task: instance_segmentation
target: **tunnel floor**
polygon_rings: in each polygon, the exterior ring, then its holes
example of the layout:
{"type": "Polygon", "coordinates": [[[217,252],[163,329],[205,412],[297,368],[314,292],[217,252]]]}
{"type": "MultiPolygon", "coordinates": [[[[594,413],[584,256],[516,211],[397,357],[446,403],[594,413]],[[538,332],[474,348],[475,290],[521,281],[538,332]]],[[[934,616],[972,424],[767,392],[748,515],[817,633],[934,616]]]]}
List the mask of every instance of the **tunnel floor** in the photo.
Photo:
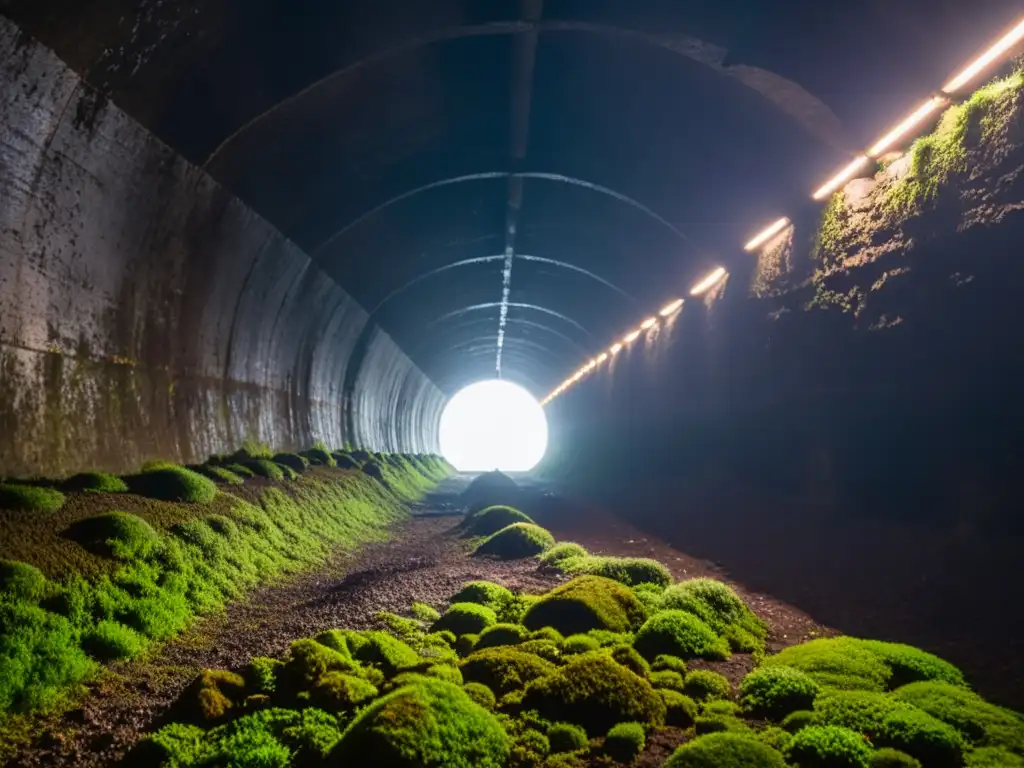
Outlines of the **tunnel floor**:
{"type": "MultiPolygon", "coordinates": [[[[332,628],[371,629],[381,625],[373,618],[379,610],[403,614],[414,599],[441,609],[465,582],[482,578],[516,590],[539,593],[568,580],[566,576],[539,566],[533,558],[507,561],[470,557],[465,540],[456,531],[463,510],[458,498],[470,479],[461,475],[447,480],[413,509],[413,518],[397,527],[391,540],[369,546],[357,553],[337,553],[327,565],[315,571],[257,591],[246,600],[230,605],[224,613],[203,620],[186,633],[162,647],[153,658],[111,665],[109,673],[89,685],[89,694],[77,708],[49,720],[36,732],[44,734],[7,764],[11,768],[64,764],[106,766],[119,764],[135,742],[173,719],[175,702],[201,669],[238,669],[256,656],[282,656],[292,641],[332,628]]],[[[547,491],[541,484],[524,482],[524,507],[560,541],[576,541],[598,554],[655,558],[665,564],[677,580],[701,576],[730,581],[719,566],[688,555],[601,510],[577,505],[547,491]]],[[[769,626],[768,652],[833,633],[793,606],[733,584],[747,603],[769,626]]],[[[659,766],[683,740],[682,731],[667,729],[652,737],[636,766],[659,766]]],[[[692,662],[692,669],[709,668],[724,674],[735,686],[756,664],[749,654],[735,654],[726,662],[692,662]]]]}

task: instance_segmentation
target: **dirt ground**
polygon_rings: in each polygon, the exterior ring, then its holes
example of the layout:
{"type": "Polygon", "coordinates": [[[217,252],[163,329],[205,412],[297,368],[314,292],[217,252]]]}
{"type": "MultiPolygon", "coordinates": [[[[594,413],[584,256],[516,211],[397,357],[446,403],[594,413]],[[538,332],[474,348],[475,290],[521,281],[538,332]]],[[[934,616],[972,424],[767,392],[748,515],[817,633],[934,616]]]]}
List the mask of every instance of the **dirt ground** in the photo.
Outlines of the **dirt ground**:
{"type": "MultiPolygon", "coordinates": [[[[475,579],[493,580],[515,590],[540,593],[565,579],[558,574],[539,568],[534,560],[506,562],[467,557],[465,543],[452,532],[460,519],[458,497],[467,479],[454,477],[418,506],[412,519],[395,529],[393,539],[352,554],[339,553],[319,570],[254,592],[248,600],[230,606],[224,614],[204,619],[183,636],[155,651],[148,659],[114,665],[103,678],[89,685],[90,693],[77,708],[42,724],[38,741],[6,764],[11,768],[62,765],[92,767],[116,765],[137,740],[163,723],[172,704],[201,668],[237,668],[256,655],[282,655],[292,640],[333,628],[372,628],[377,611],[405,612],[414,599],[441,608],[464,582],[475,579]]],[[[595,553],[652,557],[666,564],[677,578],[708,576],[730,580],[711,563],[687,555],[600,510],[573,505],[532,484],[524,492],[521,506],[562,540],[577,541],[595,553]]],[[[751,606],[770,626],[769,650],[832,633],[799,610],[734,583],[751,606]]],[[[682,732],[668,730],[652,738],[638,766],[658,766],[682,740],[682,732]]],[[[736,682],[754,665],[749,656],[738,653],[728,662],[714,664],[694,663],[693,667],[710,666],[736,682]]]]}

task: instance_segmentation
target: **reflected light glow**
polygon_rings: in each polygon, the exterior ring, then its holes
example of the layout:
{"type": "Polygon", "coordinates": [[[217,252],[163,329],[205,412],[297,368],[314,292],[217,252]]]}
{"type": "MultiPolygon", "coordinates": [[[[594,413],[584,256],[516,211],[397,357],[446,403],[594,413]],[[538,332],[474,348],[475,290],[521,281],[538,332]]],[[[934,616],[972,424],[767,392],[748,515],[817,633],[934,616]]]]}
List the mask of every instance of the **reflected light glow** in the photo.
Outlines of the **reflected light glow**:
{"type": "Polygon", "coordinates": [[[529,471],[541,461],[546,451],[548,440],[548,425],[542,406],[532,395],[520,386],[501,380],[490,380],[475,383],[464,388],[449,400],[441,417],[439,434],[441,454],[459,471],[529,471]]]}

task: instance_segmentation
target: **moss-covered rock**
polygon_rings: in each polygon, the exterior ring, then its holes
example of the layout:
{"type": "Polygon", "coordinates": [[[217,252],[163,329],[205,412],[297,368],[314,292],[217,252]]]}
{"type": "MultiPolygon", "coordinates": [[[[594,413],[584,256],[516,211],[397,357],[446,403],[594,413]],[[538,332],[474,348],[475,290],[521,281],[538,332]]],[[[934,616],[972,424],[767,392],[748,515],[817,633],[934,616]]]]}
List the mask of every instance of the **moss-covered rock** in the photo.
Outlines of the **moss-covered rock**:
{"type": "Polygon", "coordinates": [[[275,454],[271,459],[275,463],[291,469],[297,473],[302,473],[309,469],[310,461],[297,453],[285,452],[275,454]]]}
{"type": "Polygon", "coordinates": [[[483,684],[500,697],[512,691],[523,688],[529,682],[554,672],[556,668],[554,664],[536,655],[523,652],[515,647],[498,647],[475,651],[459,664],[464,680],[483,684]]]}
{"type": "Polygon", "coordinates": [[[136,475],[129,476],[126,480],[131,492],[146,497],[164,501],[205,504],[212,502],[217,493],[216,485],[210,479],[182,467],[166,466],[162,468],[148,470],[136,475]]]}
{"type": "Polygon", "coordinates": [[[652,672],[649,677],[651,684],[657,689],[665,689],[674,690],[684,694],[685,690],[684,677],[677,672],[669,670],[661,670],[663,671],[652,672]]]}
{"type": "Polygon", "coordinates": [[[63,506],[65,499],[64,494],[57,490],[52,488],[15,484],[0,484],[0,509],[24,512],[49,513],[55,512],[63,506]]]}
{"type": "Polygon", "coordinates": [[[351,470],[358,470],[361,466],[360,462],[350,455],[343,452],[336,452],[332,454],[332,456],[335,462],[335,466],[340,469],[351,470]]]}
{"type": "Polygon", "coordinates": [[[336,671],[323,674],[316,681],[311,690],[311,701],[318,707],[330,712],[345,712],[350,711],[378,696],[378,689],[369,682],[357,676],[336,671]]]}
{"type": "Polygon", "coordinates": [[[179,703],[182,712],[189,721],[208,726],[226,720],[241,704],[245,697],[245,680],[241,675],[224,670],[204,670],[185,692],[179,703]]]}
{"type": "Polygon", "coordinates": [[[511,525],[520,523],[533,524],[534,520],[518,509],[502,505],[497,505],[485,508],[468,516],[465,520],[463,525],[466,535],[477,537],[490,536],[511,525]]]}
{"type": "Polygon", "coordinates": [[[807,674],[797,669],[783,666],[773,666],[754,670],[743,679],[740,688],[741,699],[744,707],[753,715],[769,719],[778,720],[795,711],[809,709],[820,691],[818,684],[807,674]]]}
{"type": "Polygon", "coordinates": [[[360,671],[360,666],[343,645],[343,650],[329,647],[311,639],[302,639],[292,643],[288,658],[278,675],[279,686],[292,695],[308,692],[315,683],[328,672],[340,672],[358,675],[360,671]]]}
{"type": "Polygon", "coordinates": [[[76,521],[68,530],[67,536],[90,551],[100,555],[126,560],[149,557],[160,546],[161,538],[155,529],[145,520],[133,514],[115,511],[89,517],[76,521]]]}
{"type": "Polygon", "coordinates": [[[957,768],[963,764],[963,756],[965,749],[965,741],[956,729],[921,710],[909,709],[905,711],[893,712],[884,719],[878,731],[874,734],[873,743],[878,746],[895,748],[911,755],[930,768],[957,768]]]}
{"type": "Polygon", "coordinates": [[[502,768],[511,751],[508,736],[493,715],[475,702],[459,687],[440,681],[425,681],[395,690],[366,707],[344,732],[328,757],[331,765],[363,764],[370,755],[374,765],[383,768],[502,768]]]}
{"type": "Polygon", "coordinates": [[[658,671],[669,670],[677,672],[684,676],[688,671],[687,663],[679,657],[668,654],[658,654],[650,664],[651,671],[658,671]]]}
{"type": "Polygon", "coordinates": [[[903,702],[908,703],[957,729],[974,747],[1003,747],[1024,755],[1024,717],[1018,714],[989,703],[973,692],[948,683],[936,682],[916,682],[895,690],[894,697],[903,702]]]}
{"type": "Polygon", "coordinates": [[[564,641],[562,647],[563,653],[567,655],[574,655],[599,650],[601,646],[598,640],[586,634],[578,634],[567,637],[564,641]]]}
{"type": "Polygon", "coordinates": [[[46,577],[39,569],[32,565],[18,561],[0,559],[0,594],[5,594],[22,601],[29,602],[38,602],[48,595],[51,590],[51,585],[46,577]]]}
{"type": "Polygon", "coordinates": [[[244,479],[255,477],[256,473],[250,468],[238,463],[233,463],[227,464],[222,467],[238,477],[244,479]]]}
{"type": "Polygon", "coordinates": [[[720,581],[704,578],[697,578],[681,582],[666,589],[662,596],[662,608],[666,610],[680,610],[689,612],[698,617],[720,635],[725,633],[730,628],[739,628],[751,636],[758,638],[763,646],[763,640],[767,633],[767,626],[750,609],[730,586],[720,581]]]}
{"type": "Polygon", "coordinates": [[[75,475],[65,480],[62,484],[62,489],[67,492],[86,492],[123,493],[128,491],[128,487],[124,480],[117,476],[101,472],[83,472],[75,475]]]}
{"type": "Polygon", "coordinates": [[[662,654],[676,656],[682,658],[700,658],[712,660],[722,660],[728,658],[730,654],[727,644],[705,623],[692,613],[679,610],[664,610],[654,615],[643,624],[635,636],[634,647],[647,659],[652,660],[662,654]]]}
{"type": "Polygon", "coordinates": [[[475,647],[477,651],[491,647],[518,645],[526,639],[528,632],[522,625],[504,623],[498,623],[487,628],[481,633],[475,647]]]}
{"type": "Polygon", "coordinates": [[[1024,756],[1013,753],[1003,747],[982,747],[969,752],[965,761],[965,768],[1024,768],[1024,756]]]}
{"type": "Polygon", "coordinates": [[[728,698],[732,692],[731,685],[725,676],[710,670],[695,670],[686,675],[684,685],[684,693],[699,701],[707,701],[728,698]]]}
{"type": "Polygon", "coordinates": [[[458,637],[467,634],[479,634],[487,628],[497,623],[497,616],[493,609],[477,603],[459,602],[451,605],[438,621],[432,627],[432,632],[451,631],[458,637]]]}
{"type": "Polygon", "coordinates": [[[891,748],[882,748],[874,752],[871,757],[870,768],[922,768],[922,764],[918,760],[907,754],[891,748]]]}
{"type": "Polygon", "coordinates": [[[793,736],[786,753],[789,762],[796,768],[869,768],[872,752],[869,742],[860,734],[852,730],[836,726],[811,726],[801,730],[793,736]]]}
{"type": "Polygon", "coordinates": [[[548,729],[547,733],[552,753],[568,753],[589,749],[589,742],[586,731],[579,726],[569,723],[555,723],[548,729]]]}
{"type": "Polygon", "coordinates": [[[485,581],[474,581],[465,583],[460,591],[452,598],[452,603],[476,603],[487,607],[497,612],[514,599],[513,593],[506,588],[496,583],[485,581]]]}
{"type": "Polygon", "coordinates": [[[561,561],[573,558],[585,557],[590,554],[585,548],[578,544],[571,542],[562,542],[555,545],[537,557],[542,564],[553,566],[557,566],[561,561]]]}
{"type": "Polygon", "coordinates": [[[552,627],[565,635],[585,632],[596,629],[603,629],[615,632],[626,632],[640,625],[645,617],[645,609],[630,589],[612,580],[591,576],[578,577],[546,594],[527,611],[523,619],[523,624],[530,629],[537,630],[543,627],[552,627]]]}
{"type": "Polygon", "coordinates": [[[619,646],[613,648],[610,653],[611,657],[618,663],[624,666],[635,674],[644,677],[648,677],[651,672],[650,666],[644,658],[634,649],[630,646],[619,646]]]}
{"type": "Polygon", "coordinates": [[[503,528],[483,541],[476,549],[473,554],[477,556],[492,556],[504,559],[521,559],[537,555],[554,545],[555,539],[547,530],[537,525],[528,523],[516,523],[503,528]]]}
{"type": "Polygon", "coordinates": [[[234,486],[238,486],[244,483],[243,477],[235,473],[224,467],[207,465],[201,465],[191,469],[198,473],[217,483],[234,486]]]}
{"type": "Polygon", "coordinates": [[[815,712],[810,710],[799,710],[790,713],[782,719],[781,726],[790,733],[794,733],[805,727],[817,723],[817,717],[815,712]]]}
{"type": "Polygon", "coordinates": [[[648,681],[634,674],[600,651],[575,657],[556,671],[529,684],[523,702],[525,709],[533,709],[550,720],[568,721],[584,727],[590,734],[599,735],[616,723],[634,721],[654,726],[663,724],[665,717],[665,703],[648,681]]]}
{"type": "Polygon", "coordinates": [[[909,645],[875,640],[858,640],[859,645],[872,653],[889,667],[890,674],[886,684],[891,690],[913,682],[926,681],[942,682],[961,687],[967,686],[963,673],[954,665],[935,655],[909,645]]]}
{"type": "Polygon", "coordinates": [[[601,576],[615,580],[628,586],[634,586],[642,584],[651,584],[664,587],[672,582],[672,575],[665,566],[656,560],[647,558],[582,555],[564,558],[554,563],[555,567],[568,574],[601,576]]]}
{"type": "Polygon", "coordinates": [[[488,710],[492,710],[495,708],[497,701],[495,694],[486,685],[476,682],[466,682],[463,687],[466,694],[478,704],[488,710]]]}
{"type": "Polygon", "coordinates": [[[698,715],[699,709],[698,704],[691,698],[675,690],[667,689],[657,689],[666,707],[666,725],[682,728],[688,728],[693,725],[698,715]]]}
{"type": "Polygon", "coordinates": [[[275,481],[280,481],[284,479],[284,472],[282,466],[268,459],[251,459],[241,462],[241,466],[251,472],[256,476],[275,481]]]}
{"type": "Polygon", "coordinates": [[[719,732],[702,736],[685,744],[675,751],[665,764],[665,768],[786,768],[785,760],[779,752],[764,744],[752,735],[724,732],[719,732]]]}
{"type": "Polygon", "coordinates": [[[764,660],[763,666],[788,666],[808,673],[821,687],[847,690],[884,691],[892,671],[877,654],[866,648],[857,639],[840,637],[818,639],[784,649],[779,653],[764,660]]]}
{"type": "Polygon", "coordinates": [[[300,456],[308,461],[310,465],[317,466],[334,467],[338,464],[330,452],[323,448],[313,448],[302,452],[301,451],[300,456]]]}
{"type": "Polygon", "coordinates": [[[644,726],[639,723],[619,723],[610,728],[605,738],[604,747],[606,753],[615,760],[626,763],[630,763],[638,757],[646,745],[646,736],[644,726]]]}

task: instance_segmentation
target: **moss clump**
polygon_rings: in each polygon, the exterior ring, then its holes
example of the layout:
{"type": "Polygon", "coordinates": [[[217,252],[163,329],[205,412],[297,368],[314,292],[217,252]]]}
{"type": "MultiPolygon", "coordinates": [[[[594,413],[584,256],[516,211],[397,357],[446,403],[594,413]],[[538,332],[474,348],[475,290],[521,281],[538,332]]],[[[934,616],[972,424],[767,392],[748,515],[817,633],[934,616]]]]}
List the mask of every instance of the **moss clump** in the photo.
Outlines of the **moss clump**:
{"type": "Polygon", "coordinates": [[[597,639],[585,634],[575,634],[565,639],[562,646],[563,653],[570,655],[579,654],[598,650],[602,647],[600,643],[597,639]]]}
{"type": "Polygon", "coordinates": [[[317,466],[336,467],[337,463],[335,459],[329,451],[321,447],[316,447],[311,449],[301,452],[300,456],[308,461],[310,465],[317,466]]]}
{"type": "Polygon", "coordinates": [[[665,610],[656,614],[643,624],[637,633],[634,646],[642,656],[650,660],[664,654],[685,658],[702,658],[712,660],[726,660],[730,655],[727,643],[716,635],[710,627],[694,614],[679,610],[665,610]]]}
{"type": "Polygon", "coordinates": [[[789,666],[807,673],[823,688],[836,688],[846,690],[884,691],[892,671],[877,654],[866,648],[857,639],[841,637],[819,639],[787,648],[765,660],[763,666],[789,666]]]}
{"type": "Polygon", "coordinates": [[[930,767],[941,768],[956,768],[962,765],[965,742],[957,730],[949,725],[920,710],[909,709],[892,713],[884,719],[873,740],[876,745],[901,750],[911,755],[930,767]]]}
{"type": "Polygon", "coordinates": [[[976,747],[1003,747],[1024,755],[1024,718],[1017,714],[987,702],[971,691],[943,682],[917,682],[899,688],[894,694],[895,698],[916,707],[941,721],[954,727],[976,747]]]}
{"type": "Polygon", "coordinates": [[[814,703],[814,714],[818,724],[841,726],[864,733],[874,733],[878,731],[887,717],[893,714],[910,709],[909,705],[890,695],[866,691],[851,691],[829,690],[819,695],[814,703]]]}
{"type": "Polygon", "coordinates": [[[707,701],[728,698],[732,692],[731,686],[727,678],[720,674],[709,670],[695,670],[686,675],[683,692],[698,701],[707,701]]]}
{"type": "Polygon", "coordinates": [[[493,610],[484,605],[468,602],[459,602],[451,605],[438,621],[432,627],[432,632],[450,631],[458,637],[467,634],[479,634],[485,629],[497,623],[497,616],[493,610]]]}
{"type": "Polygon", "coordinates": [[[614,759],[621,762],[631,762],[637,758],[643,750],[646,744],[646,736],[644,726],[639,723],[619,723],[609,729],[604,744],[605,752],[614,759]]]}
{"type": "Polygon", "coordinates": [[[732,588],[722,582],[705,578],[698,578],[681,582],[666,589],[662,597],[662,608],[669,610],[680,610],[689,612],[700,618],[718,634],[723,634],[731,628],[737,628],[759,639],[761,648],[767,633],[767,626],[753,613],[732,588]]]}
{"type": "Polygon", "coordinates": [[[499,505],[485,508],[467,517],[464,523],[464,528],[467,535],[479,537],[490,536],[511,525],[519,523],[533,524],[534,522],[529,516],[517,509],[507,506],[499,505]]]}
{"type": "Polygon", "coordinates": [[[418,620],[425,623],[432,623],[436,621],[440,618],[440,613],[430,605],[415,600],[411,605],[410,609],[410,613],[418,620]]]}
{"type": "Polygon", "coordinates": [[[114,621],[106,620],[100,622],[83,635],[81,644],[86,653],[98,660],[104,662],[137,657],[145,647],[147,642],[146,638],[131,628],[114,621]]]}
{"type": "Polygon", "coordinates": [[[328,672],[318,678],[311,691],[311,700],[318,707],[330,712],[348,712],[376,697],[379,690],[369,682],[359,677],[341,672],[328,672]]]}
{"type": "Polygon", "coordinates": [[[163,501],[208,504],[213,501],[217,493],[216,485],[209,479],[182,467],[167,467],[151,470],[126,478],[132,493],[163,501]]]}
{"type": "Polygon", "coordinates": [[[579,577],[551,591],[530,607],[523,618],[523,625],[535,630],[550,626],[566,635],[602,629],[618,632],[626,632],[639,625],[645,617],[645,610],[632,591],[617,582],[600,577],[585,576],[579,577]]]}
{"type": "Polygon", "coordinates": [[[684,677],[677,672],[669,670],[664,670],[651,673],[649,678],[653,686],[658,689],[665,689],[674,690],[681,693],[685,692],[684,683],[684,677]]]}
{"type": "Polygon", "coordinates": [[[967,685],[963,674],[957,667],[935,655],[909,645],[873,640],[859,640],[860,647],[871,652],[890,668],[890,675],[886,684],[891,690],[913,682],[926,681],[939,681],[962,687],[967,685]]]}
{"type": "Polygon", "coordinates": [[[776,726],[769,726],[756,733],[756,738],[763,743],[772,748],[784,754],[792,741],[792,734],[781,728],[776,726]]]}
{"type": "Polygon", "coordinates": [[[0,509],[4,509],[23,512],[52,513],[57,511],[63,506],[65,499],[64,495],[58,490],[51,488],[14,484],[0,484],[0,509]]]}
{"type": "Polygon", "coordinates": [[[88,491],[110,493],[123,493],[128,491],[128,485],[120,478],[110,474],[99,472],[85,472],[73,476],[64,481],[62,485],[63,490],[69,492],[84,492],[88,491]]]}
{"type": "Polygon", "coordinates": [[[495,556],[504,559],[518,559],[535,556],[554,545],[555,539],[547,530],[534,524],[526,523],[517,523],[505,527],[482,542],[473,553],[478,556],[485,555],[495,556]]]}
{"type": "Polygon", "coordinates": [[[495,708],[497,701],[495,694],[486,685],[476,682],[466,682],[463,687],[465,693],[478,704],[488,710],[492,710],[495,708]]]}
{"type": "Polygon", "coordinates": [[[507,498],[516,494],[519,489],[514,480],[502,472],[496,470],[491,472],[483,473],[473,480],[462,495],[463,501],[469,505],[476,505],[482,503],[493,503],[492,499],[496,497],[507,498]]]}
{"type": "Polygon", "coordinates": [[[360,469],[361,465],[354,457],[343,452],[336,452],[332,454],[332,456],[335,462],[335,466],[340,469],[351,470],[355,470],[360,469]]]}
{"type": "Polygon", "coordinates": [[[195,467],[194,471],[217,483],[235,486],[243,485],[244,481],[243,477],[226,468],[218,466],[203,465],[195,467]]]}
{"type": "Polygon", "coordinates": [[[161,537],[149,523],[136,515],[116,511],[85,518],[74,523],[68,531],[68,536],[90,551],[103,556],[108,556],[127,561],[145,558],[154,553],[161,544],[161,537]]]}
{"type": "Polygon", "coordinates": [[[273,462],[289,468],[297,473],[302,473],[309,469],[310,463],[308,459],[296,453],[285,452],[275,454],[272,458],[273,462]]]}
{"type": "Polygon", "coordinates": [[[487,581],[473,581],[464,584],[462,588],[452,599],[452,603],[475,603],[485,606],[497,612],[514,599],[513,593],[503,586],[487,581]]]}
{"type": "Polygon", "coordinates": [[[585,548],[578,544],[570,542],[562,542],[557,544],[537,557],[543,564],[556,566],[565,560],[572,558],[587,557],[589,554],[585,548]]]}
{"type": "Polygon", "coordinates": [[[582,575],[594,575],[612,579],[628,586],[634,586],[642,584],[652,584],[664,587],[672,582],[672,575],[665,566],[655,560],[647,558],[629,558],[585,555],[561,559],[553,565],[567,574],[582,575]]]}
{"type": "Polygon", "coordinates": [[[650,665],[651,671],[656,671],[671,670],[685,676],[688,670],[686,662],[682,659],[676,656],[665,654],[658,654],[650,665]]]}
{"type": "Polygon", "coordinates": [[[51,586],[45,575],[36,567],[23,562],[0,559],[0,594],[5,594],[19,600],[31,603],[39,602],[51,592],[51,586]]]}
{"type": "Polygon", "coordinates": [[[183,715],[193,722],[201,724],[212,724],[226,720],[233,710],[240,705],[245,695],[245,680],[241,675],[223,670],[204,670],[185,692],[179,702],[179,708],[184,704],[183,715]]]}
{"type": "Polygon", "coordinates": [[[682,728],[687,728],[693,725],[698,715],[699,708],[696,702],[691,698],[675,690],[665,689],[659,689],[658,692],[666,705],[666,725],[682,728]]]}
{"type": "Polygon", "coordinates": [[[724,732],[703,735],[676,750],[665,764],[665,768],[786,768],[786,764],[781,754],[750,735],[724,732]]]}
{"type": "Polygon", "coordinates": [[[870,762],[870,768],[922,768],[922,764],[918,760],[907,754],[891,748],[884,748],[876,751],[872,754],[870,762]]]}
{"type": "Polygon", "coordinates": [[[331,765],[362,764],[371,755],[374,765],[384,768],[502,768],[509,755],[510,747],[507,735],[493,715],[475,702],[459,687],[440,681],[423,681],[399,689],[367,706],[344,732],[328,756],[331,765]]]}
{"type": "Polygon", "coordinates": [[[513,647],[500,647],[475,651],[459,664],[464,680],[481,683],[500,696],[522,688],[529,682],[553,673],[556,668],[551,662],[532,654],[523,652],[513,647]]]}
{"type": "Polygon", "coordinates": [[[281,661],[268,657],[253,657],[244,675],[246,679],[247,690],[254,691],[259,694],[270,694],[275,692],[277,688],[277,678],[278,670],[284,665],[281,661]]]}
{"type": "Polygon", "coordinates": [[[359,664],[354,660],[344,644],[341,649],[329,647],[312,639],[302,639],[291,643],[288,659],[278,673],[278,685],[287,693],[294,696],[309,690],[315,682],[329,672],[342,672],[358,674],[360,670],[359,664]]]}
{"type": "Polygon", "coordinates": [[[810,709],[820,690],[818,684],[807,674],[797,669],[783,666],[761,668],[753,671],[744,678],[740,686],[741,701],[748,712],[756,716],[774,720],[778,720],[795,711],[810,709]]]}
{"type": "Polygon", "coordinates": [[[646,660],[634,649],[630,646],[619,646],[613,648],[610,654],[613,660],[622,665],[634,673],[642,677],[647,677],[651,672],[650,666],[646,660]]]}
{"type": "Polygon", "coordinates": [[[256,476],[256,473],[250,468],[241,464],[233,463],[223,467],[234,475],[240,478],[245,479],[251,478],[256,476]]]}
{"type": "Polygon", "coordinates": [[[1024,768],[1024,757],[1020,756],[1000,747],[984,747],[972,751],[966,756],[965,768],[1024,768]]]}
{"type": "Polygon", "coordinates": [[[563,720],[582,726],[591,734],[601,734],[616,723],[634,721],[654,726],[664,724],[665,704],[649,682],[626,669],[601,652],[577,656],[553,673],[528,684],[523,704],[526,709],[534,709],[542,716],[552,720],[563,720]]]}
{"type": "Polygon", "coordinates": [[[809,710],[798,710],[791,713],[783,718],[781,722],[781,726],[790,733],[794,733],[805,727],[817,723],[816,713],[809,710]]]}
{"type": "Polygon", "coordinates": [[[267,459],[252,459],[243,462],[242,466],[252,472],[254,476],[276,481],[280,481],[284,479],[284,472],[282,466],[274,462],[267,459]]]}
{"type": "Polygon", "coordinates": [[[520,625],[505,623],[499,623],[489,627],[482,632],[475,647],[477,651],[491,647],[518,645],[526,639],[528,633],[526,629],[520,625]]]}
{"type": "Polygon", "coordinates": [[[360,662],[376,665],[386,676],[393,676],[401,670],[414,667],[422,662],[421,657],[407,644],[385,632],[376,631],[349,632],[346,636],[353,657],[360,662]]]}
{"type": "Polygon", "coordinates": [[[555,723],[548,730],[547,735],[552,753],[568,753],[588,749],[589,743],[586,731],[579,726],[569,723],[555,723]]]}
{"type": "Polygon", "coordinates": [[[790,743],[786,755],[795,768],[869,768],[873,749],[862,735],[849,729],[835,726],[810,726],[797,732],[790,743]]]}

